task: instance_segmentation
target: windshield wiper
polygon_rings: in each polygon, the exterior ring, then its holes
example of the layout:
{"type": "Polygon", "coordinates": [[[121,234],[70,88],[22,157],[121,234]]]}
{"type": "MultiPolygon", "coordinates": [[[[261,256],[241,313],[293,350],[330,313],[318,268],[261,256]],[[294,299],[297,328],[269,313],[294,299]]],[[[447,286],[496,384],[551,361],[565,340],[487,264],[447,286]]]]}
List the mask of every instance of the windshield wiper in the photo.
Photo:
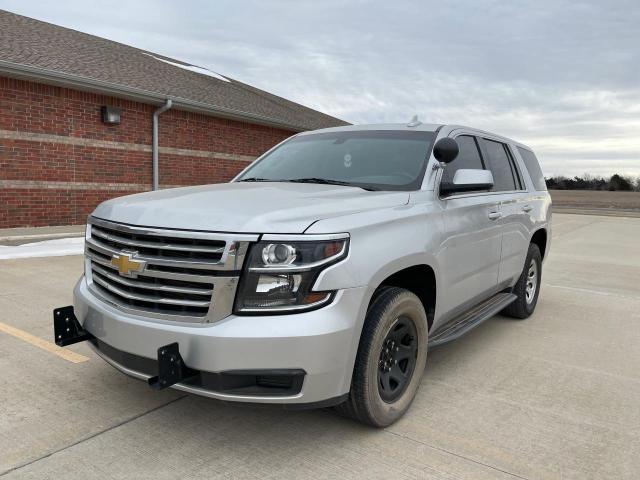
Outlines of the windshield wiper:
{"type": "Polygon", "coordinates": [[[373,187],[350,183],[350,182],[335,180],[313,177],[303,178],[285,180],[288,182],[301,183],[314,183],[319,184],[334,185],[354,187],[360,188],[369,191],[373,191],[378,190],[373,187]]]}
{"type": "Polygon", "coordinates": [[[244,178],[237,181],[240,182],[264,182],[275,181],[273,180],[264,178],[254,177],[247,177],[249,178],[244,178]]]}

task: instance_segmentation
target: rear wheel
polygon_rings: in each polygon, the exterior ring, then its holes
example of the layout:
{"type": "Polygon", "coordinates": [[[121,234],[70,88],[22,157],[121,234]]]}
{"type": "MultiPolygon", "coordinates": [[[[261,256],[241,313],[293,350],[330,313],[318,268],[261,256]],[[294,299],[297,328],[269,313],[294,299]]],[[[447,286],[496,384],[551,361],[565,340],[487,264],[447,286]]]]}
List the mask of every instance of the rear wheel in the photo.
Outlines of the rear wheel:
{"type": "Polygon", "coordinates": [[[538,245],[532,244],[529,245],[528,252],[523,271],[512,291],[518,298],[506,308],[503,313],[515,318],[524,319],[528,317],[534,312],[540,291],[542,259],[538,245]]]}
{"type": "Polygon", "coordinates": [[[384,287],[375,295],[366,317],[354,369],[349,397],[344,403],[336,407],[339,412],[363,423],[378,427],[388,426],[400,418],[409,407],[418,389],[426,363],[428,327],[426,313],[421,301],[416,295],[404,289],[393,287],[384,287]]]}

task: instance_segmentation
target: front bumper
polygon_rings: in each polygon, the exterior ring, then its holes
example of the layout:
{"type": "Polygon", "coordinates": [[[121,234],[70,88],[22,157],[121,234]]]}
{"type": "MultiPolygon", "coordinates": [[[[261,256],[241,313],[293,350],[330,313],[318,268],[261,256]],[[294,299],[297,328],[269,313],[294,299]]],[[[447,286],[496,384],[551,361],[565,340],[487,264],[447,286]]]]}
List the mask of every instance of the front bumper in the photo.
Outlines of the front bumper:
{"type": "Polygon", "coordinates": [[[121,359],[133,356],[154,360],[159,347],[175,342],[179,343],[181,356],[189,367],[204,372],[216,373],[233,371],[278,370],[303,370],[305,374],[301,389],[293,395],[251,395],[233,394],[183,383],[176,384],[172,388],[223,400],[257,403],[318,404],[341,397],[348,392],[363,319],[366,287],[340,290],[331,304],[318,310],[297,314],[261,316],[231,316],[212,324],[191,324],[154,320],[122,312],[97,298],[88,289],[83,276],[74,288],[74,306],[76,316],[85,329],[98,339],[91,343],[96,353],[117,369],[136,378],[148,379],[151,375],[121,359]],[[114,350],[132,355],[113,355],[114,350]],[[110,348],[99,348],[104,343],[110,348]]]}

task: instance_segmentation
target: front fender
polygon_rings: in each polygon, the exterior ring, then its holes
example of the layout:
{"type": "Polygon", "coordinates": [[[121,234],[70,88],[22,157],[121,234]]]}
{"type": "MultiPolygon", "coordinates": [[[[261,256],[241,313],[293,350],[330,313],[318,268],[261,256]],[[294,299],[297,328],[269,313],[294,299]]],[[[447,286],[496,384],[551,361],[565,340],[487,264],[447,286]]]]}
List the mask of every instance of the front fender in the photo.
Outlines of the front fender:
{"type": "Polygon", "coordinates": [[[443,234],[443,222],[441,214],[430,204],[409,204],[404,206],[345,216],[315,223],[306,233],[322,233],[349,232],[351,236],[349,254],[345,260],[324,270],[316,280],[315,290],[332,290],[367,286],[373,292],[387,277],[403,269],[416,265],[429,265],[438,277],[439,267],[436,256],[443,234]]]}

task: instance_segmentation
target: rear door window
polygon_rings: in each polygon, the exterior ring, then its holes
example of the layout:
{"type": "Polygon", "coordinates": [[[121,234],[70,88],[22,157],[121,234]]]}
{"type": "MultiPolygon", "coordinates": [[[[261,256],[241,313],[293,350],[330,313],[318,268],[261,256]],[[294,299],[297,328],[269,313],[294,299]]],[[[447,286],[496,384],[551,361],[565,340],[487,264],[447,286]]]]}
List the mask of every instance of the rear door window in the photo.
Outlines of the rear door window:
{"type": "Polygon", "coordinates": [[[509,155],[507,152],[505,144],[491,140],[486,139],[482,139],[482,145],[485,158],[488,162],[488,165],[493,175],[494,185],[493,191],[499,192],[504,191],[512,191],[516,190],[516,175],[513,169],[509,155]]]}
{"type": "Polygon", "coordinates": [[[478,147],[475,137],[465,135],[456,137],[459,148],[459,153],[455,160],[445,166],[442,177],[442,182],[451,183],[457,170],[462,169],[485,169],[478,147]]]}
{"type": "Polygon", "coordinates": [[[518,151],[524,162],[527,170],[530,176],[534,186],[536,190],[547,190],[546,182],[538,161],[534,153],[527,149],[521,147],[517,147],[518,151]]]}
{"type": "Polygon", "coordinates": [[[512,169],[517,190],[524,190],[525,186],[522,175],[515,159],[513,152],[511,148],[508,144],[504,144],[510,161],[510,165],[512,169]]]}

